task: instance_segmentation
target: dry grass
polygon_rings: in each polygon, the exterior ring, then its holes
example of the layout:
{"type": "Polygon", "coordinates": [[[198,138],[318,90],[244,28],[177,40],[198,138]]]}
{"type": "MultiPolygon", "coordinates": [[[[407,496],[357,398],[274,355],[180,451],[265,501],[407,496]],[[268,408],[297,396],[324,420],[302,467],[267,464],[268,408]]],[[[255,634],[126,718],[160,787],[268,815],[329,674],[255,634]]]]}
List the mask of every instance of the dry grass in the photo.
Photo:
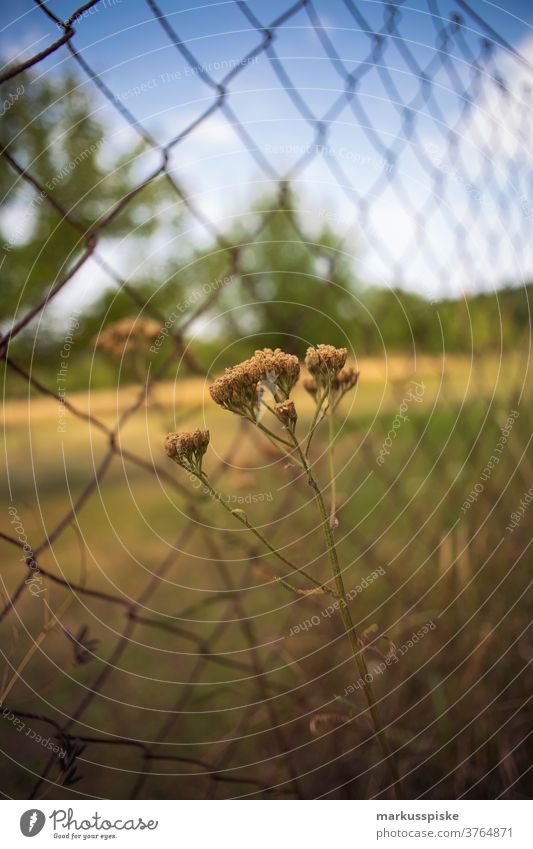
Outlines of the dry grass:
{"type": "MultiPolygon", "coordinates": [[[[524,630],[529,620],[524,593],[528,579],[524,556],[530,537],[527,520],[497,549],[507,521],[523,494],[524,481],[514,470],[531,431],[525,415],[520,416],[500,465],[466,518],[459,507],[477,480],[499,437],[495,414],[507,413],[511,400],[499,395],[494,417],[484,420],[497,363],[489,361],[471,383],[470,401],[460,410],[470,365],[458,360],[433,410],[439,384],[433,360],[418,362],[417,379],[427,381],[428,391],[382,469],[375,466],[376,453],[412,373],[403,357],[395,363],[396,383],[384,385],[384,371],[371,373],[372,361],[360,363],[362,377],[337,456],[340,531],[356,529],[341,541],[348,591],[381,564],[387,573],[354,598],[353,609],[360,631],[376,623],[400,645],[417,629],[446,609],[436,628],[374,683],[387,720],[393,722],[392,743],[398,747],[409,794],[445,798],[466,793],[490,798],[503,792],[522,771],[528,755],[522,741],[531,718],[525,705],[532,681],[524,670],[530,650],[524,630]]],[[[289,605],[283,588],[263,585],[274,564],[243,549],[242,539],[222,514],[193,494],[204,523],[222,528],[184,537],[181,554],[145,612],[163,622],[174,621],[206,640],[220,618],[238,622],[243,613],[256,632],[257,660],[266,671],[266,684],[281,688],[273,705],[295,751],[293,759],[305,795],[370,796],[384,784],[372,778],[377,753],[366,729],[342,700],[350,659],[332,616],[306,633],[289,636],[291,628],[325,608],[321,596],[304,596],[289,605]],[[232,606],[231,596],[214,591],[224,586],[218,560],[222,550],[232,581],[251,588],[239,594],[241,615],[232,606]],[[216,555],[209,543],[222,532],[223,545],[216,555]],[[313,716],[334,716],[325,724],[313,716]]],[[[286,788],[287,774],[268,710],[249,674],[209,662],[194,687],[182,687],[198,658],[197,646],[166,631],[140,626],[134,644],[103,694],[119,703],[96,699],[85,720],[94,728],[152,740],[159,731],[161,715],[182,691],[187,694],[186,712],[168,734],[174,752],[208,759],[225,750],[225,744],[199,742],[239,736],[231,764],[260,762],[254,776],[286,788]]],[[[69,528],[40,561],[45,569],[102,590],[135,595],[187,525],[186,499],[165,482],[116,457],[101,486],[78,514],[78,529],[84,540],[83,557],[77,535],[69,528]]],[[[30,403],[14,400],[6,406],[6,444],[12,495],[31,543],[39,542],[84,486],[104,448],[104,438],[89,425],[68,416],[66,433],[57,434],[57,405],[39,398],[30,403]]],[[[123,625],[123,614],[100,600],[80,597],[65,613],[62,624],[74,633],[84,624],[99,642],[95,658],[82,667],[75,665],[71,643],[57,627],[24,667],[25,681],[14,684],[9,697],[21,709],[60,717],[80,701],[80,685],[91,686],[123,625]]],[[[274,465],[275,457],[244,435],[218,487],[229,495],[243,498],[251,492],[272,492],[272,502],[245,506],[255,523],[267,517],[271,538],[303,563],[320,548],[315,526],[306,519],[307,488],[274,465]]],[[[213,431],[213,450],[221,455],[235,435],[236,418],[205,402],[203,382],[158,387],[150,406],[126,424],[121,445],[166,467],[161,441],[178,417],[184,428],[204,423],[213,431]]],[[[109,767],[139,770],[139,753],[98,748],[86,758],[109,766],[98,769],[80,758],[78,791],[119,798],[130,794],[132,778],[109,767]]],[[[30,643],[43,629],[42,607],[26,594],[14,619],[2,626],[1,637],[14,669],[26,656],[30,643]]],[[[163,776],[150,778],[143,793],[175,797],[206,796],[206,780],[163,776]]],[[[231,660],[252,661],[242,629],[235,624],[221,635],[216,650],[231,660]]],[[[24,568],[14,547],[0,544],[6,591],[14,591],[24,568]]],[[[90,396],[91,411],[111,423],[116,415],[116,393],[98,391],[90,396]]],[[[31,775],[7,762],[12,794],[25,798],[32,784],[31,775]]],[[[15,758],[21,739],[8,724],[0,725],[2,744],[15,758]]],[[[18,759],[39,771],[42,752],[29,742],[18,759]]],[[[57,612],[69,594],[47,582],[47,599],[57,612]]],[[[217,784],[218,795],[236,795],[251,789],[217,784]]],[[[525,779],[519,779],[509,795],[527,794],[525,779]]],[[[314,567],[323,579],[328,575],[325,560],[314,567]]],[[[161,762],[158,772],[176,772],[175,766],[161,762]]],[[[135,389],[119,393],[120,407],[135,389]]],[[[80,394],[75,401],[89,404],[88,396],[80,394]]]]}

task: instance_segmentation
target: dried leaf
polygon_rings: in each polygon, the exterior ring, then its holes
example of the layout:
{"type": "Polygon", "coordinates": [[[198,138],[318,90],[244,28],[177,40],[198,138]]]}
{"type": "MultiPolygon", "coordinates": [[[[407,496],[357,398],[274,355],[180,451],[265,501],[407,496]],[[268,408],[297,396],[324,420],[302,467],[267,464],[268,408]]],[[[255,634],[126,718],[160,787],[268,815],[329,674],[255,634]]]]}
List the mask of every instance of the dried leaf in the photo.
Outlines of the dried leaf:
{"type": "Polygon", "coordinates": [[[298,589],[297,591],[299,595],[306,596],[322,595],[326,594],[326,590],[325,590],[320,587],[309,589],[298,589]]]}
{"type": "Polygon", "coordinates": [[[351,718],[348,714],[332,712],[317,713],[310,719],[309,728],[312,734],[316,736],[326,733],[349,722],[351,718]]]}

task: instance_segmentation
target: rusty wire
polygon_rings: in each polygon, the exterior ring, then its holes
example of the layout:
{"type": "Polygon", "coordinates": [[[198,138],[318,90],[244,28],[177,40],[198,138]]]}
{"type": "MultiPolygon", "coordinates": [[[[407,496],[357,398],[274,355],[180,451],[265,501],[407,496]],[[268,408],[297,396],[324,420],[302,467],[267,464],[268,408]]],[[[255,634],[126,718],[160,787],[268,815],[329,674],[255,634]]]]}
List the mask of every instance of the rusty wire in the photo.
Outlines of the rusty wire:
{"type": "MultiPolygon", "coordinates": [[[[147,779],[164,759],[189,770],[175,774],[243,785],[249,794],[285,793],[302,798],[302,789],[291,759],[290,744],[272,696],[283,694],[283,685],[264,673],[256,648],[256,635],[236,596],[229,596],[228,607],[240,615],[242,636],[249,650],[249,661],[241,661],[216,650],[226,626],[220,622],[204,640],[181,625],[154,620],[143,614],[143,607],[178,558],[182,541],[195,532],[193,525],[185,527],[136,600],[72,582],[40,566],[39,559],[76,522],[78,513],[99,487],[117,457],[162,479],[186,497],[188,492],[173,475],[120,446],[120,431],[127,420],[141,409],[167,364],[151,375],[113,429],[36,379],[29,367],[13,359],[8,347],[67,285],[74,288],[79,271],[92,257],[134,305],[165,321],[99,252],[104,230],[156,180],[164,179],[190,214],[230,257],[226,274],[239,275],[241,251],[193,201],[169,168],[169,155],[202,124],[218,113],[224,117],[263,174],[277,186],[281,206],[288,188],[323,151],[336,118],[346,106],[385,165],[371,189],[362,195],[342,164],[330,156],[323,157],[336,182],[353,206],[357,220],[387,259],[393,282],[401,282],[404,259],[398,263],[388,252],[387,240],[370,229],[369,210],[382,191],[390,187],[417,223],[422,250],[430,251],[423,238],[424,224],[438,207],[438,195],[446,178],[424,151],[413,148],[419,165],[435,187],[434,199],[421,209],[414,207],[398,171],[403,151],[417,133],[416,113],[423,105],[442,132],[442,144],[455,168],[462,169],[453,140],[477,86],[491,84],[500,90],[502,107],[512,109],[512,97],[497,75],[494,52],[497,43],[522,64],[525,60],[499,38],[465,2],[456,3],[465,17],[441,18],[436,0],[427,0],[438,47],[427,64],[421,64],[401,29],[402,3],[382,3],[383,27],[374,30],[357,3],[342,0],[354,26],[368,37],[368,55],[351,70],[342,59],[312,0],[298,0],[272,21],[260,21],[245,2],[233,0],[257,38],[257,44],[219,81],[208,73],[154,0],[145,0],[161,31],[187,63],[199,69],[201,79],[213,94],[210,103],[166,145],[162,145],[119,99],[76,47],[76,31],[83,13],[100,1],[92,0],[76,9],[66,21],[57,17],[43,0],[34,2],[64,32],[58,39],[28,60],[8,68],[0,78],[0,82],[13,79],[64,47],[70,58],[139,137],[144,146],[160,155],[156,168],[89,229],[55,199],[7,145],[0,152],[18,178],[26,183],[78,232],[77,257],[44,298],[14,322],[0,342],[0,354],[9,369],[38,393],[62,402],[69,413],[89,423],[104,435],[108,443],[93,474],[59,522],[25,557],[27,570],[1,610],[0,619],[8,618],[22,597],[28,573],[37,566],[45,578],[77,596],[85,596],[122,610],[124,627],[113,649],[67,721],[10,707],[17,715],[50,725],[58,739],[74,749],[70,764],[82,767],[90,747],[130,747],[140,753],[140,764],[132,786],[132,796],[140,795],[147,779]],[[252,723],[253,711],[236,725],[235,733],[213,763],[164,750],[177,717],[186,708],[192,686],[182,688],[151,745],[117,734],[95,736],[83,733],[83,718],[94,699],[108,681],[137,628],[159,628],[192,644],[197,658],[188,684],[194,684],[206,663],[220,664],[253,678],[258,703],[265,703],[284,777],[276,789],[230,763],[240,733],[252,723]],[[261,151],[231,106],[231,83],[251,59],[264,55],[294,107],[313,132],[313,142],[287,172],[281,174],[261,151]],[[324,115],[315,113],[298,90],[275,46],[280,30],[302,12],[338,76],[343,90],[324,115]],[[377,68],[386,94],[401,118],[402,132],[386,145],[357,90],[370,68],[377,68]],[[439,73],[447,74],[450,84],[462,94],[465,106],[456,126],[447,126],[433,78],[439,73]],[[396,85],[393,70],[387,63],[387,48],[393,42],[419,85],[414,100],[404,103],[396,85]],[[458,51],[471,68],[471,79],[466,87],[454,70],[453,51],[458,51]],[[476,53],[463,33],[464,19],[481,29],[476,53]]],[[[220,292],[215,290],[174,329],[175,349],[172,356],[185,356],[185,332],[212,304],[220,292]]],[[[473,267],[466,224],[444,205],[439,208],[453,229],[464,264],[473,267]]],[[[57,761],[50,756],[35,783],[31,796],[36,799],[46,786],[73,786],[69,777],[57,775],[57,761]]],[[[518,257],[524,253],[523,241],[528,225],[525,219],[516,231],[508,235],[518,257]]],[[[212,550],[227,590],[236,589],[217,547],[212,550]]],[[[444,287],[448,268],[429,253],[437,275],[444,287]]],[[[231,460],[242,436],[241,432],[219,466],[215,478],[231,460]]],[[[252,243],[269,222],[268,212],[248,238],[252,243]]],[[[314,251],[313,240],[307,241],[295,217],[290,218],[296,234],[314,251]]],[[[491,137],[479,139],[481,153],[490,159],[491,137]]],[[[203,374],[191,351],[187,351],[187,364],[194,373],[203,374]]],[[[2,531],[2,539],[21,549],[23,543],[2,531]]],[[[251,559],[259,555],[255,546],[243,543],[244,550],[251,559]]],[[[197,508],[193,500],[188,503],[189,515],[199,523],[197,508]]],[[[469,212],[484,216],[472,197],[469,212]]],[[[369,544],[368,557],[375,556],[369,544]]],[[[502,208],[508,199],[500,198],[502,208]]]]}

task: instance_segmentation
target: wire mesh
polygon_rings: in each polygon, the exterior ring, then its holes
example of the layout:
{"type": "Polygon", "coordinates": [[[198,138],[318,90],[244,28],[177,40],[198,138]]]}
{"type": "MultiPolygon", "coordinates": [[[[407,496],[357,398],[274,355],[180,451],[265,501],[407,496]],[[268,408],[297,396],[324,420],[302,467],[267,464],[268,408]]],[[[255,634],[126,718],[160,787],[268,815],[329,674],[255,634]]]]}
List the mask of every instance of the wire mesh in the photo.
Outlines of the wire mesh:
{"type": "MultiPolygon", "coordinates": [[[[299,669],[291,686],[283,676],[290,663],[276,646],[264,648],[239,593],[251,576],[248,570],[239,588],[214,536],[208,543],[227,602],[206,637],[191,625],[202,608],[209,610],[210,595],[200,603],[190,622],[160,617],[150,604],[204,521],[198,501],[185,485],[158,462],[125,448],[121,435],[133,416],[143,416],[161,376],[173,360],[185,357],[190,373],[205,373],[187,343],[187,332],[216,302],[223,289],[213,289],[171,329],[176,344],[171,356],[151,372],[113,427],[43,383],[33,373],[32,364],[17,361],[9,351],[15,338],[28,331],[65,288],[75,288],[83,267],[93,260],[136,308],[164,324],[165,318],[103,249],[107,230],[126,208],[142,203],[147,188],[163,180],[200,228],[228,256],[227,276],[240,276],[245,245],[256,241],[274,212],[261,214],[243,241],[236,241],[207,212],[180,180],[176,151],[204,125],[223,119],[262,176],[276,191],[281,207],[291,186],[305,185],[309,169],[320,166],[343,197],[351,221],[329,257],[328,277],[355,225],[376,259],[378,270],[393,288],[431,270],[430,291],[441,296],[486,283],[490,269],[506,267],[509,279],[523,279],[532,268],[531,218],[524,201],[530,194],[532,173],[527,157],[507,160],[507,174],[493,174],[493,151],[502,125],[520,126],[519,148],[526,148],[531,138],[530,92],[521,77],[531,70],[526,60],[463,1],[441,6],[433,0],[422,3],[435,47],[424,51],[408,37],[403,3],[356,4],[350,0],[341,3],[346,29],[367,46],[360,59],[346,58],[346,42],[337,47],[336,36],[318,2],[306,0],[287,5],[269,21],[266,8],[256,12],[242,0],[233,3],[252,45],[221,78],[213,74],[179,33],[179,16],[166,11],[154,0],[146,0],[146,9],[160,27],[161,40],[197,73],[206,90],[195,115],[164,144],[113,89],[76,44],[87,14],[100,0],[90,0],[63,21],[41,0],[36,1],[40,10],[62,33],[43,50],[3,71],[0,82],[13,80],[51,57],[70,63],[138,137],[142,152],[153,151],[153,169],[89,227],[77,218],[76,210],[64,207],[17,153],[17,141],[2,146],[1,154],[17,179],[26,183],[80,236],[66,268],[38,303],[15,316],[0,342],[0,352],[9,370],[34,393],[53,399],[103,438],[92,476],[65,500],[65,511],[35,545],[2,530],[2,540],[21,550],[25,567],[16,585],[8,589],[0,620],[9,621],[26,595],[28,581],[37,569],[44,580],[67,590],[86,611],[93,602],[113,624],[114,644],[98,658],[86,632],[68,635],[79,655],[97,665],[70,715],[52,707],[39,713],[20,709],[7,697],[7,705],[15,716],[47,728],[68,755],[40,758],[33,768],[32,798],[58,791],[98,797],[98,770],[118,770],[129,782],[131,796],[141,796],[157,779],[186,780],[192,796],[216,796],[218,785],[228,785],[228,794],[305,796],[305,777],[317,767],[296,767],[294,753],[303,746],[283,706],[289,698],[298,704],[297,722],[316,713],[303,695],[299,669]],[[184,498],[189,519],[134,597],[119,586],[113,593],[69,578],[40,562],[69,530],[80,530],[79,515],[89,500],[95,498],[118,462],[152,475],[184,498]],[[157,711],[146,736],[140,727],[91,733],[99,713],[89,714],[97,699],[112,703],[123,686],[126,704],[130,695],[123,675],[143,673],[125,658],[136,651],[146,661],[146,634],[167,634],[190,661],[167,709],[157,711]],[[206,667],[214,667],[248,686],[244,710],[236,702],[233,729],[217,742],[211,758],[188,755],[184,742],[171,742],[176,727],[198,708],[192,702],[206,667]],[[285,131],[286,149],[273,143],[267,151],[233,104],[232,87],[256,59],[267,64],[287,105],[310,131],[307,145],[290,144],[290,123],[285,131]],[[280,45],[285,29],[300,27],[314,38],[338,82],[328,105],[323,109],[296,80],[280,45]],[[370,168],[365,187],[357,184],[334,136],[349,115],[370,168]],[[412,225],[401,250],[392,251],[394,220],[384,227],[380,216],[386,201],[405,211],[412,225]],[[250,737],[260,738],[262,757],[241,764],[236,755],[250,737]],[[237,627],[247,650],[238,654],[224,647],[229,627],[237,627]],[[132,750],[128,766],[114,767],[113,749],[132,750]],[[387,134],[380,125],[382,107],[394,118],[396,132],[387,134]],[[379,88],[381,105],[373,101],[365,85],[370,77],[379,88]],[[472,103],[483,103],[483,120],[472,121],[472,103]],[[264,781],[259,766],[270,761],[264,781]],[[418,189],[413,191],[413,168],[418,175],[418,189]],[[504,220],[506,239],[499,237],[504,220]]],[[[376,470],[398,517],[406,508],[393,479],[385,468],[376,470]]],[[[215,479],[223,474],[248,436],[240,430],[216,469],[215,479]]],[[[358,542],[368,565],[377,568],[382,561],[375,538],[361,538],[358,542]]],[[[312,254],[318,247],[296,215],[290,218],[295,235],[312,254]]],[[[441,553],[455,536],[436,529],[425,554],[441,553]]],[[[261,555],[256,547],[240,537],[235,544],[251,565],[261,555]]],[[[424,527],[430,518],[420,506],[411,523],[424,527]]],[[[290,494],[277,507],[277,517],[283,517],[289,508],[290,494]]],[[[424,447],[433,464],[441,446],[424,447]]],[[[378,446],[366,442],[369,459],[378,446]]],[[[387,791],[371,785],[374,794],[387,791]]]]}

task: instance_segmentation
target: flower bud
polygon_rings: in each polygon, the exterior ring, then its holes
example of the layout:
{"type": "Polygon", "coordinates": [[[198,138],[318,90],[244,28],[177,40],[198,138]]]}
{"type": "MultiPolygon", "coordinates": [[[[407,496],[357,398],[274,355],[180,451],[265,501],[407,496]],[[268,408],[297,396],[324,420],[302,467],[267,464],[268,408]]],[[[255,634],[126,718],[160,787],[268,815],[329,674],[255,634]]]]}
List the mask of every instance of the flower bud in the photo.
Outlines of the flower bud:
{"type": "Polygon", "coordinates": [[[274,411],[278,419],[286,428],[293,429],[297,420],[297,412],[293,401],[285,401],[275,405],[274,411]]]}
{"type": "Polygon", "coordinates": [[[319,387],[327,388],[331,387],[339,372],[345,366],[347,355],[347,348],[341,348],[338,349],[331,345],[320,344],[316,347],[309,347],[306,354],[305,363],[307,368],[319,387]]]}
{"type": "Polygon", "coordinates": [[[201,474],[203,456],[206,452],[210,439],[209,431],[197,429],[193,432],[173,433],[169,433],[165,440],[165,450],[168,457],[187,470],[196,474],[201,474]]]}

